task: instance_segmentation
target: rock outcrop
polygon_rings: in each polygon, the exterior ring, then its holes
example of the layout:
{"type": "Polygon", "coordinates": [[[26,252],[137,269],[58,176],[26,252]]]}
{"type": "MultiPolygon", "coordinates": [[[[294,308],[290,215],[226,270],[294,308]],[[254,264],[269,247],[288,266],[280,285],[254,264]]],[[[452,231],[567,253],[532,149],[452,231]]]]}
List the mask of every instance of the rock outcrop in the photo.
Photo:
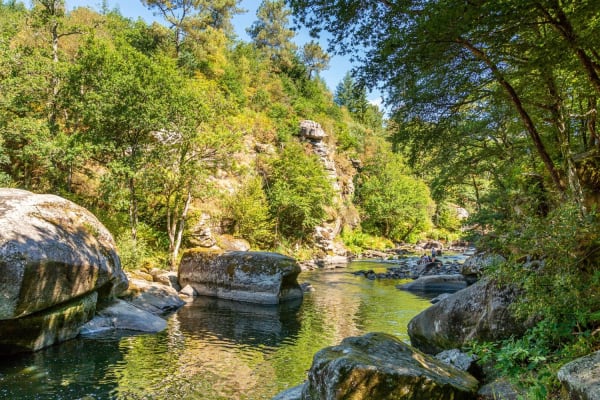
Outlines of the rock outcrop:
{"type": "Polygon", "coordinates": [[[190,285],[198,295],[210,296],[224,299],[265,304],[276,304],[289,300],[303,298],[302,290],[297,281],[297,277],[301,271],[299,264],[292,258],[277,253],[261,252],[243,252],[237,251],[227,252],[213,251],[202,249],[192,249],[185,252],[182,258],[178,273],[179,281],[182,286],[190,285]]]}
{"type": "Polygon", "coordinates": [[[488,252],[479,252],[467,258],[462,265],[461,273],[470,284],[480,279],[484,270],[489,267],[497,263],[501,263],[507,260],[501,255],[486,253],[488,252]]]}
{"type": "Polygon", "coordinates": [[[563,385],[569,399],[580,400],[600,400],[600,351],[596,352],[568,363],[562,367],[558,372],[558,378],[563,385]]]}
{"type": "MultiPolygon", "coordinates": [[[[300,127],[299,138],[310,144],[314,154],[319,158],[328,176],[332,186],[337,195],[336,201],[340,208],[347,208],[352,207],[350,202],[345,202],[344,199],[350,198],[354,193],[353,175],[357,172],[350,164],[346,169],[351,173],[341,174],[338,170],[335,159],[335,147],[327,143],[328,136],[317,122],[308,120],[300,121],[300,127]]],[[[342,216],[358,215],[354,210],[341,210],[340,214],[331,215],[329,220],[316,227],[313,235],[315,246],[321,250],[323,255],[315,260],[315,264],[322,267],[334,266],[348,262],[348,251],[343,244],[335,240],[343,225],[354,225],[358,221],[344,221],[342,216]]]]}
{"type": "Polygon", "coordinates": [[[475,378],[468,374],[414,349],[391,335],[380,333],[370,333],[363,336],[346,338],[339,345],[323,349],[316,354],[308,374],[308,379],[303,389],[302,399],[332,399],[350,398],[358,400],[363,399],[449,399],[474,399],[479,383],[475,378]]]}
{"type": "Polygon", "coordinates": [[[127,288],[128,281],[122,270],[111,234],[89,211],[65,199],[52,195],[38,195],[24,190],[0,189],[0,347],[18,349],[22,351],[33,351],[76,336],[80,326],[93,316],[97,302],[109,302],[127,288]]]}
{"type": "Polygon", "coordinates": [[[408,325],[408,332],[412,345],[426,353],[436,354],[444,350],[463,347],[466,342],[471,340],[484,341],[493,341],[505,339],[512,335],[521,336],[529,326],[525,321],[518,320],[508,309],[517,296],[517,291],[508,287],[500,287],[492,281],[483,280],[455,293],[433,305],[413,318],[408,325]]]}

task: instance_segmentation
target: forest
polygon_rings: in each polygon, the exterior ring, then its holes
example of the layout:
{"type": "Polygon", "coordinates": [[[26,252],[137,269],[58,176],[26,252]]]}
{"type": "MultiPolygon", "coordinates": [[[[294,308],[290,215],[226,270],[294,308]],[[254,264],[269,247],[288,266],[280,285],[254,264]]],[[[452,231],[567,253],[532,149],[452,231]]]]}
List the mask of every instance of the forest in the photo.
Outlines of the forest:
{"type": "Polygon", "coordinates": [[[500,373],[517,378],[534,398],[547,398],[557,391],[556,370],[563,362],[600,349],[600,227],[597,207],[600,200],[600,134],[596,115],[600,92],[600,9],[594,1],[520,0],[497,2],[446,0],[387,1],[335,0],[263,0],[248,32],[253,41],[244,42],[235,36],[231,17],[243,11],[236,0],[140,0],[165,23],[128,19],[105,5],[98,10],[82,7],[67,11],[63,0],[34,0],[30,6],[14,0],[0,1],[0,185],[63,196],[91,210],[114,234],[125,269],[175,269],[183,249],[193,246],[194,230],[203,219],[225,235],[246,240],[253,250],[277,251],[303,260],[315,256],[314,231],[322,222],[341,220],[340,242],[354,253],[424,240],[470,241],[479,249],[503,255],[506,261],[487,270],[489,278],[518,285],[525,295],[516,312],[539,321],[523,338],[473,345],[473,351],[493,361],[500,373]],[[327,134],[341,179],[353,187],[338,198],[324,167],[298,136],[300,121],[316,121],[327,134]],[[344,76],[332,94],[320,75],[333,53],[349,55],[360,66],[344,76]],[[331,37],[329,48],[323,49],[316,40],[299,47],[294,43],[295,25],[331,37]],[[375,88],[383,92],[387,113],[367,101],[367,90],[375,88]],[[467,209],[470,218],[461,221],[456,209],[467,209]]]}

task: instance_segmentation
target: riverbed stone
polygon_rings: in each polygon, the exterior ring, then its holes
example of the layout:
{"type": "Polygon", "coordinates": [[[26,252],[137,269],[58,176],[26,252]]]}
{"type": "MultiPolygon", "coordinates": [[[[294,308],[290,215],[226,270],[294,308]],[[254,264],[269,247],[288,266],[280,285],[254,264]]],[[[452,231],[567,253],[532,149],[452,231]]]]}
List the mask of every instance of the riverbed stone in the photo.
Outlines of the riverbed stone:
{"type": "Polygon", "coordinates": [[[424,352],[430,354],[436,354],[448,349],[461,348],[469,341],[496,341],[508,338],[512,336],[519,337],[532,325],[533,321],[526,321],[518,319],[509,309],[510,305],[514,302],[519,294],[514,288],[506,286],[500,286],[493,281],[483,280],[457,292],[433,305],[420,313],[411,320],[408,325],[408,332],[412,345],[424,352]]]}
{"type": "Polygon", "coordinates": [[[415,280],[401,285],[397,285],[397,288],[403,290],[416,292],[439,293],[453,293],[458,291],[467,287],[467,283],[462,275],[430,275],[426,276],[422,276],[415,280]]]}
{"type": "Polygon", "coordinates": [[[172,313],[185,304],[185,303],[179,296],[178,292],[171,287],[157,282],[149,282],[143,279],[129,278],[129,288],[120,297],[135,306],[156,315],[166,315],[172,313]]]}
{"type": "Polygon", "coordinates": [[[74,338],[78,335],[82,326],[93,317],[96,308],[97,292],[92,292],[84,296],[68,301],[50,309],[20,318],[5,320],[0,320],[0,354],[11,354],[36,351],[54,344],[74,338]]]}
{"type": "Polygon", "coordinates": [[[90,212],[70,201],[57,196],[36,194],[23,190],[2,188],[0,192],[0,320],[19,318],[68,302],[79,297],[97,291],[100,299],[113,298],[127,288],[127,279],[122,270],[112,235],[90,212]]]}
{"type": "Polygon", "coordinates": [[[303,298],[303,292],[297,281],[297,277],[301,271],[299,264],[292,258],[281,254],[268,252],[238,251],[225,252],[202,249],[192,249],[185,252],[181,261],[178,272],[179,283],[184,287],[189,284],[199,295],[216,297],[224,299],[263,304],[277,304],[288,300],[299,299],[303,298]]]}
{"type": "Polygon", "coordinates": [[[374,332],[358,337],[345,338],[340,345],[326,348],[315,354],[303,392],[302,399],[318,399],[329,400],[346,398],[358,400],[367,399],[399,399],[428,400],[445,399],[449,400],[474,399],[478,386],[478,381],[467,373],[454,368],[413,348],[389,334],[374,332]]]}
{"type": "Polygon", "coordinates": [[[473,283],[480,279],[484,270],[495,264],[506,262],[506,259],[500,255],[487,252],[478,252],[466,258],[461,267],[461,273],[469,283],[473,283]]]}
{"type": "Polygon", "coordinates": [[[523,389],[518,388],[511,382],[504,378],[499,378],[483,385],[478,392],[478,400],[517,400],[525,398],[526,394],[523,389]]]}
{"type": "Polygon", "coordinates": [[[581,400],[600,400],[600,350],[584,357],[577,359],[566,364],[558,371],[558,378],[568,394],[568,399],[581,400]]]}
{"type": "Polygon", "coordinates": [[[96,313],[93,319],[86,323],[81,329],[81,335],[93,335],[107,331],[117,330],[143,332],[150,333],[160,332],[166,328],[167,321],[147,311],[141,309],[123,300],[118,299],[112,303],[96,313]]]}
{"type": "Polygon", "coordinates": [[[303,398],[303,391],[305,387],[305,383],[300,385],[296,386],[279,393],[270,400],[302,400],[303,398]]]}

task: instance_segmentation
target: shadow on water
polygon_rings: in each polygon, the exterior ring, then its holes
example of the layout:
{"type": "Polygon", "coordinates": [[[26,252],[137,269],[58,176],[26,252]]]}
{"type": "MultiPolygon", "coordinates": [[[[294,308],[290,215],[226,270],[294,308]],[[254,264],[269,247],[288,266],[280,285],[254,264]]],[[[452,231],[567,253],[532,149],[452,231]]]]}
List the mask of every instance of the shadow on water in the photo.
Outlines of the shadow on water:
{"type": "Polygon", "coordinates": [[[194,301],[180,309],[177,314],[181,331],[188,335],[195,336],[210,335],[226,341],[247,345],[276,346],[291,337],[296,337],[300,331],[301,323],[298,313],[302,304],[302,299],[289,301],[279,305],[261,305],[224,300],[207,297],[197,297],[194,301]]]}
{"type": "Polygon", "coordinates": [[[111,367],[122,363],[124,352],[118,347],[118,339],[113,337],[93,339],[76,339],[33,353],[0,358],[0,398],[7,399],[72,399],[86,397],[94,398],[100,393],[109,394],[116,386],[116,382],[104,379],[111,367]]]}

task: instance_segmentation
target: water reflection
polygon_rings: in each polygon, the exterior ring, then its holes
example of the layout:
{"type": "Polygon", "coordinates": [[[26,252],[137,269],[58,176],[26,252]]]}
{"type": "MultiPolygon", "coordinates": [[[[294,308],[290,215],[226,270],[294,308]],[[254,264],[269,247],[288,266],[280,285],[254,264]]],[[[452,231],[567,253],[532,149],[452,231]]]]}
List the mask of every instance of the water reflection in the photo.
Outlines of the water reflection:
{"type": "Polygon", "coordinates": [[[59,346],[54,346],[39,352],[0,359],[0,398],[11,399],[74,399],[89,396],[93,399],[99,392],[107,395],[116,388],[117,383],[113,381],[104,379],[109,369],[122,363],[124,353],[115,345],[116,341],[112,338],[95,340],[81,339],[68,341],[59,346]],[[90,352],[91,347],[94,351],[90,352]]]}
{"type": "Polygon", "coordinates": [[[279,306],[266,306],[200,297],[169,318],[167,330],[158,334],[121,337],[109,336],[97,339],[81,338],[29,355],[0,360],[0,398],[15,399],[239,399],[269,399],[278,392],[302,382],[316,352],[324,347],[337,344],[345,337],[358,335],[371,331],[387,332],[406,340],[406,325],[413,316],[429,305],[428,300],[396,289],[397,280],[370,280],[350,274],[353,269],[385,269],[386,265],[360,263],[345,269],[302,273],[299,280],[309,282],[316,290],[305,295],[303,301],[289,302],[279,306]]]}
{"type": "Polygon", "coordinates": [[[297,337],[301,324],[298,313],[302,304],[302,299],[290,301],[280,305],[259,305],[218,299],[206,297],[198,297],[193,302],[183,307],[177,314],[180,329],[187,336],[200,338],[211,337],[244,345],[276,346],[289,337],[297,337]]]}

